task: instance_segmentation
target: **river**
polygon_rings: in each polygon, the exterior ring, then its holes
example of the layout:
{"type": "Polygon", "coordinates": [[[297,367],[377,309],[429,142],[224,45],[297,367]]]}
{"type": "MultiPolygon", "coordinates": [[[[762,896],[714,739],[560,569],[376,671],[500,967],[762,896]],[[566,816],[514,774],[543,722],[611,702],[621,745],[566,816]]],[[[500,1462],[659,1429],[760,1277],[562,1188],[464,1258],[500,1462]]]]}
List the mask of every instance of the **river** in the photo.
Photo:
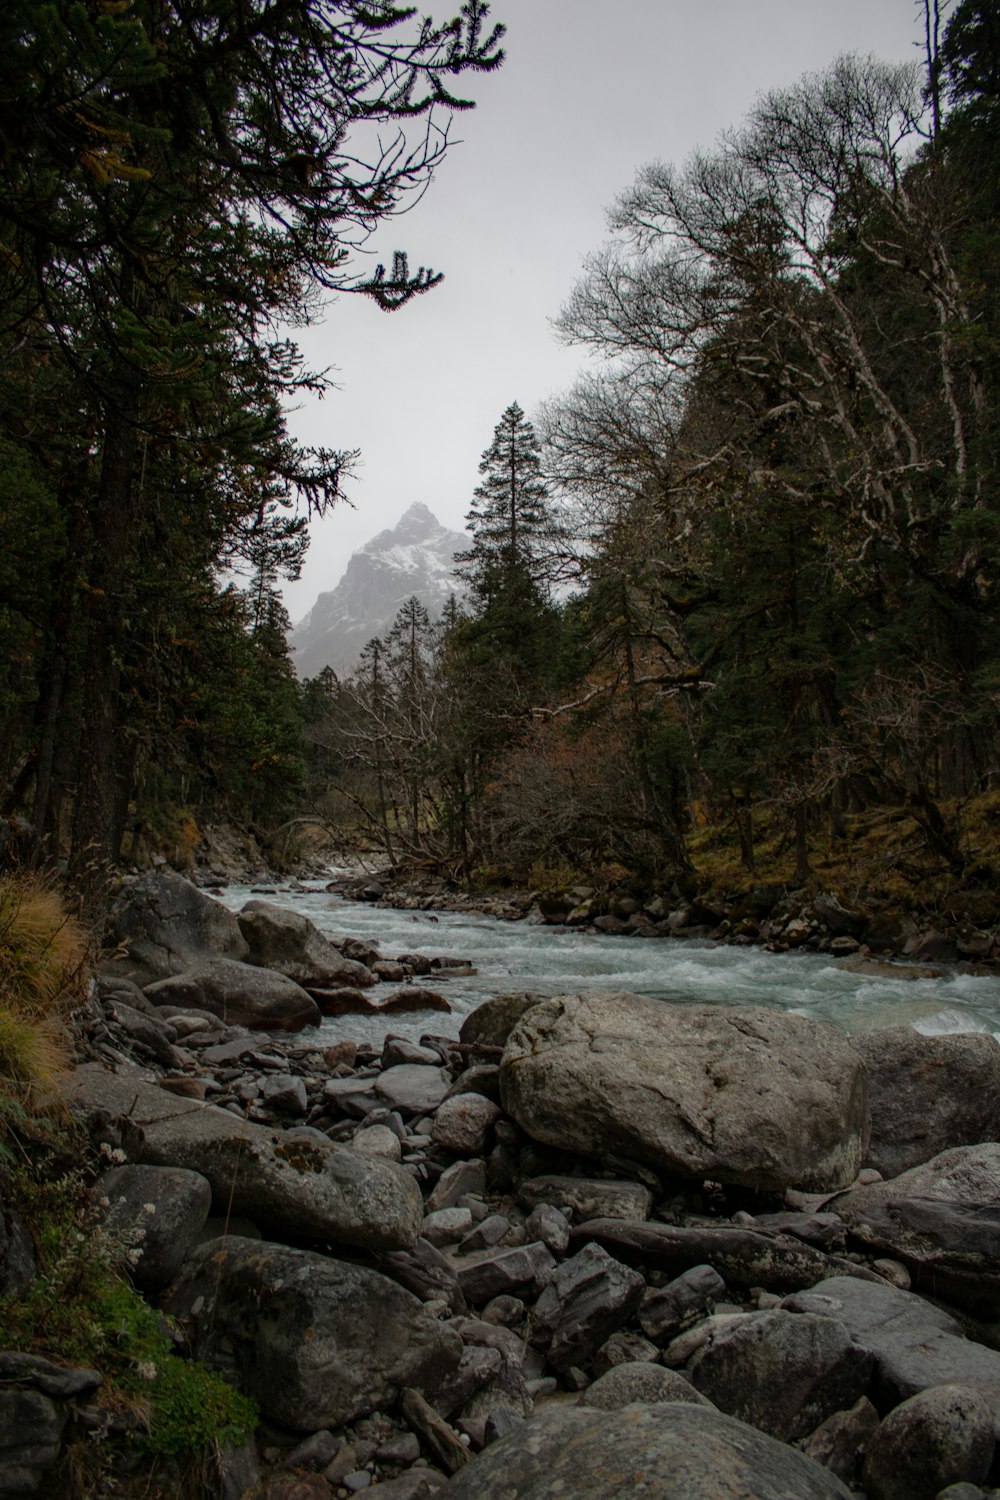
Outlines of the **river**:
{"type": "MultiPolygon", "coordinates": [[[[388,1018],[350,1015],[322,1022],[330,1040],[348,1037],[359,1042],[379,1042],[386,1032],[417,1038],[423,1032],[455,1037],[467,1013],[496,993],[525,989],[554,994],[589,989],[619,988],[666,1001],[766,1005],[827,1021],[847,1033],[905,1023],[925,1033],[984,1031],[1000,1037],[1000,977],[951,972],[929,979],[886,978],[849,972],[827,956],[794,952],[775,954],[756,948],[688,940],[617,937],[461,913],[427,913],[398,910],[345,900],[320,887],[304,892],[279,888],[259,897],[307,915],[327,937],[357,936],[377,946],[385,959],[409,952],[462,958],[478,969],[475,977],[444,980],[437,973],[415,981],[446,996],[452,1012],[397,1013],[388,1018]]],[[[234,911],[258,895],[249,886],[228,886],[220,898],[234,911]]],[[[391,989],[382,984],[372,998],[391,989]]]]}

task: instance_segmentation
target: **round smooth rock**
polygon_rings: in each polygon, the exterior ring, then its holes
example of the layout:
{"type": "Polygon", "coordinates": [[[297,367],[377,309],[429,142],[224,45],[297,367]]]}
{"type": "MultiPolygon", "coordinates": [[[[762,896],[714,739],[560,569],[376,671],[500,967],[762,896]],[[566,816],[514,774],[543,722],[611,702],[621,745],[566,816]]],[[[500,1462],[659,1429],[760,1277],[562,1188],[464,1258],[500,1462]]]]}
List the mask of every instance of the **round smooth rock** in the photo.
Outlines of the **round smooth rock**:
{"type": "Polygon", "coordinates": [[[611,1413],[586,1407],[546,1407],[524,1426],[495,1443],[457,1473],[439,1493],[440,1500],[565,1500],[631,1500],[638,1495],[669,1497],[673,1500],[810,1500],[850,1500],[850,1493],[840,1480],[805,1455],[740,1422],[703,1407],[682,1403],[661,1403],[650,1405],[635,1404],[611,1413]]]}
{"type": "Polygon", "coordinates": [[[958,1483],[982,1484],[988,1476],[994,1449],[994,1424],[991,1409],[984,1396],[974,1389],[958,1385],[940,1385],[927,1388],[891,1411],[869,1441],[863,1467],[863,1482],[871,1500],[933,1500],[943,1488],[958,1483]]]}

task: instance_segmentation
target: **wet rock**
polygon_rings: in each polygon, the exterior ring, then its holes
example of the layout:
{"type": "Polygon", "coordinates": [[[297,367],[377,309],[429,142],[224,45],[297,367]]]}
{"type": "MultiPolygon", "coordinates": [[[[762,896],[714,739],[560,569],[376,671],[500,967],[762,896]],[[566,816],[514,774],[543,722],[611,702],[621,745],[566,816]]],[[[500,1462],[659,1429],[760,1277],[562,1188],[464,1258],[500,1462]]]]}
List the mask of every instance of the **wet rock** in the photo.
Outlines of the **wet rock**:
{"type": "Polygon", "coordinates": [[[464,1296],[472,1305],[481,1305],[498,1296],[513,1295],[523,1291],[539,1292],[551,1277],[555,1262],[547,1247],[539,1243],[535,1243],[487,1254],[458,1268],[458,1277],[464,1296]]]}
{"type": "Polygon", "coordinates": [[[989,1404],[1000,1429],[1000,1353],[964,1337],[959,1323],[949,1314],[915,1294],[889,1286],[837,1277],[819,1282],[812,1289],[786,1298],[782,1306],[792,1311],[817,1313],[838,1320],[848,1331],[854,1344],[870,1352],[876,1362],[872,1398],[885,1410],[931,1386],[955,1384],[976,1388],[989,1404]]]}
{"type": "Polygon", "coordinates": [[[846,1328],[832,1318],[778,1310],[749,1315],[719,1332],[710,1345],[699,1353],[690,1368],[693,1384],[722,1410],[787,1443],[803,1438],[834,1412],[850,1406],[866,1392],[873,1363],[871,1354],[855,1346],[846,1328]]]}
{"type": "Polygon", "coordinates": [[[861,1477],[871,1500],[932,1500],[944,1486],[960,1482],[983,1484],[989,1475],[994,1448],[994,1418],[989,1406],[978,1392],[960,1385],[934,1386],[907,1400],[887,1415],[868,1443],[861,1477]]]}
{"type": "Polygon", "coordinates": [[[345,986],[365,988],[375,983],[375,978],[365,964],[347,958],[301,913],[262,900],[252,900],[243,906],[237,918],[240,930],[249,947],[249,962],[282,973],[306,989],[345,986]]]}
{"type": "Polygon", "coordinates": [[[108,1021],[125,1032],[132,1050],[136,1045],[164,1068],[176,1068],[180,1061],[171,1041],[177,1036],[172,1027],[118,1000],[113,1000],[106,1003],[105,1009],[108,1021]]]}
{"type": "Polygon", "coordinates": [[[302,1078],[294,1075],[279,1075],[264,1078],[261,1084],[260,1098],[267,1107],[284,1115],[297,1117],[307,1113],[309,1101],[305,1083],[302,1078]]]}
{"type": "Polygon", "coordinates": [[[37,1255],[33,1239],[27,1226],[21,1218],[8,1207],[0,1196],[0,1293],[19,1298],[34,1278],[37,1268],[37,1255]]]}
{"type": "Polygon", "coordinates": [[[534,992],[516,992],[496,996],[479,1006],[466,1017],[460,1030],[460,1039],[463,1044],[489,1049],[499,1049],[504,1047],[511,1031],[528,1009],[542,1001],[546,997],[534,992]]]}
{"type": "Polygon", "coordinates": [[[67,1419],[67,1412],[58,1404],[36,1390],[0,1390],[0,1494],[11,1497],[36,1494],[45,1481],[44,1477],[56,1464],[59,1457],[61,1436],[67,1419]]]}
{"type": "Polygon", "coordinates": [[[646,1290],[638,1310],[638,1322],[644,1333],[656,1342],[665,1343],[672,1339],[695,1320],[711,1313],[716,1302],[726,1295],[726,1284],[711,1265],[701,1265],[690,1269],[664,1287],[646,1290]]]}
{"type": "Polygon", "coordinates": [[[986,1143],[953,1148],[890,1180],[857,1187],[839,1196],[833,1205],[858,1239],[901,1260],[912,1274],[914,1286],[934,1288],[937,1294],[966,1307],[987,1320],[1000,1316],[1000,1143],[986,1143]]]}
{"type": "Polygon", "coordinates": [[[593,992],[551,999],[528,1009],[512,1032],[501,1061],[501,1092],[505,1109],[537,1140],[590,1156],[600,1155],[613,1141],[614,1148],[673,1176],[713,1180],[764,1189],[834,1189],[854,1180],[868,1145],[867,1073],[860,1058],[847,1039],[830,1027],[800,1016],[757,1007],[675,1006],[619,992],[593,992]]]}
{"type": "Polygon", "coordinates": [[[802,1450],[831,1471],[852,1488],[856,1486],[865,1447],[879,1425],[879,1415],[868,1397],[862,1396],[851,1408],[834,1413],[818,1426],[801,1444],[802,1450]]]}
{"type": "Polygon", "coordinates": [[[377,1256],[377,1265],[386,1274],[423,1301],[441,1301],[454,1313],[465,1312],[466,1302],[455,1270],[450,1260],[426,1239],[420,1238],[410,1250],[385,1253],[377,1256]]]}
{"type": "Polygon", "coordinates": [[[387,1125],[377,1124],[358,1131],[351,1139],[349,1144],[352,1149],[364,1155],[378,1157],[398,1163],[402,1155],[402,1146],[396,1134],[387,1125]]]}
{"type": "Polygon", "coordinates": [[[454,1244],[470,1231],[472,1224],[472,1215],[470,1210],[466,1208],[454,1207],[433,1212],[424,1218],[421,1233],[431,1244],[439,1247],[448,1244],[454,1244]]]}
{"type": "Polygon", "coordinates": [[[429,1195],[426,1206],[428,1212],[454,1206],[466,1194],[482,1195],[486,1187],[486,1169],[483,1160],[457,1161],[443,1172],[429,1195]]]}
{"type": "Polygon", "coordinates": [[[265,1415],[296,1431],[313,1432],[340,1424],[394,1402],[402,1388],[413,1385],[430,1391],[456,1367],[462,1351],[459,1336],[426,1314],[417,1299],[380,1273],[322,1255],[263,1242],[234,1238],[201,1246],[166,1296],[163,1307],[188,1329],[194,1353],[258,1400],[265,1415]]]}
{"type": "Polygon", "coordinates": [[[433,1010],[447,1013],[451,1011],[451,1006],[447,999],[437,991],[406,985],[379,1002],[378,1007],[379,1012],[389,1014],[423,1010],[433,1010]]]}
{"type": "Polygon", "coordinates": [[[565,1215],[558,1209],[546,1203],[539,1203],[531,1212],[525,1222],[525,1232],[528,1239],[541,1241],[557,1256],[564,1256],[569,1244],[569,1226],[565,1215]]]}

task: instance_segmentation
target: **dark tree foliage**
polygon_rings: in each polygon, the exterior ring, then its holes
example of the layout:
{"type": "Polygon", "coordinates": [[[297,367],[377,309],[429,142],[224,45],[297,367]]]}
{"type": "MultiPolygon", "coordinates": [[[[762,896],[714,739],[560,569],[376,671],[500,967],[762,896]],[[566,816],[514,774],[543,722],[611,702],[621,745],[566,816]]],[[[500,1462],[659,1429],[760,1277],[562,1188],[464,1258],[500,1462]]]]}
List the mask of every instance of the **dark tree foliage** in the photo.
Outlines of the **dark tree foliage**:
{"type": "MultiPolygon", "coordinates": [[[[403,253],[368,277],[356,274],[351,252],[428,180],[447,147],[447,117],[472,103],[457,91],[463,75],[497,68],[500,29],[486,31],[486,6],[473,0],[442,26],[388,0],[372,5],[343,0],[135,0],[121,7],[90,0],[12,0],[0,17],[0,149],[4,168],[0,191],[0,434],[60,520],[36,569],[35,621],[18,610],[0,626],[28,646],[32,681],[17,688],[20,724],[7,748],[8,802],[29,802],[41,842],[59,837],[71,791],[73,867],[96,878],[120,846],[141,758],[152,755],[166,712],[176,748],[188,726],[179,704],[163,701],[183,671],[191,590],[214,592],[218,567],[246,564],[254,597],[248,618],[233,627],[252,643],[266,631],[274,582],[301,562],[302,526],[293,505],[318,513],[336,500],[351,454],[297,447],[284,426],[283,402],[291,393],[323,385],[276,327],[308,320],[325,290],[352,290],[393,311],[440,279],[423,267],[411,275],[403,253]],[[79,721],[75,745],[58,726],[79,721]]],[[[266,680],[270,650],[254,658],[266,680]]],[[[271,763],[266,733],[257,763],[271,763]]]]}

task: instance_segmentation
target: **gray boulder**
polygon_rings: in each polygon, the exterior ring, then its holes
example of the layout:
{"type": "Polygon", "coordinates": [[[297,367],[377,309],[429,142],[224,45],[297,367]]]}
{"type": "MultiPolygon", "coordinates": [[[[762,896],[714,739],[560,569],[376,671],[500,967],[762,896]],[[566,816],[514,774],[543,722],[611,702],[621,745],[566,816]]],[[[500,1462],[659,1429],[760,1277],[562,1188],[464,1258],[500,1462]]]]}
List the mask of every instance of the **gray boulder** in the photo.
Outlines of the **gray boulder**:
{"type": "Polygon", "coordinates": [[[302,914],[263,900],[251,900],[244,905],[237,918],[240,931],[249,947],[249,963],[280,972],[305,988],[347,986],[364,988],[374,984],[377,978],[364,964],[348,959],[302,914]]]}
{"type": "Polygon", "coordinates": [[[336,1242],[372,1249],[396,1250],[411,1247],[418,1239],[423,1212],[420,1192],[412,1177],[401,1167],[316,1138],[298,1139],[248,1122],[221,1108],[175,1096],[136,1077],[112,1075],[91,1064],[73,1072],[64,1087],[71,1110],[85,1118],[128,1120],[133,1156],[153,1165],[191,1168],[209,1179],[217,1212],[243,1215],[271,1234],[314,1243],[336,1242]]]}
{"type": "Polygon", "coordinates": [[[425,1312],[415,1297],[380,1273],[311,1252],[235,1237],[202,1245],[165,1298],[164,1309],[187,1327],[194,1354],[255,1397],[267,1417],[297,1431],[312,1432],[333,1427],[393,1403],[403,1387],[415,1386],[433,1398],[434,1388],[456,1368],[463,1349],[459,1336],[425,1312]]]}
{"type": "Polygon", "coordinates": [[[868,1442],[862,1473],[864,1486],[871,1500],[933,1500],[940,1490],[954,1483],[984,1484],[989,1474],[994,1450],[994,1420],[989,1406],[978,1391],[959,1385],[933,1386],[901,1404],[888,1414],[868,1442]]]}
{"type": "Polygon", "coordinates": [[[858,1186],[838,1197],[833,1206],[856,1238],[903,1261],[918,1288],[926,1285],[934,1294],[963,1305],[987,1320],[1000,1316],[1000,1143],[954,1147],[890,1180],[858,1186]]]}
{"type": "Polygon", "coordinates": [[[840,1481],[803,1454],[734,1419],[691,1403],[661,1403],[652,1405],[633,1404],[619,1411],[604,1412],[585,1407],[547,1407],[522,1428],[499,1440],[461,1470],[439,1492],[440,1500],[563,1500],[633,1500],[634,1495],[669,1496],[671,1500],[821,1500],[849,1500],[850,1493],[840,1481]]]}
{"type": "Polygon", "coordinates": [[[832,1190],[853,1181],[868,1149],[867,1073],[851,1042],[830,1026],[793,1014],[756,1007],[676,1006],[617,991],[557,997],[531,1007],[514,1027],[501,1059],[501,1093],[505,1108],[534,1139],[597,1158],[610,1151],[637,1159],[673,1176],[714,1180],[762,1189],[832,1190]]]}
{"type": "Polygon", "coordinates": [[[132,1279],[145,1291],[162,1290],[179,1272],[207,1221],[212,1203],[212,1189],[204,1175],[186,1168],[129,1164],[111,1169],[99,1181],[94,1192],[106,1227],[126,1247],[132,1279]]]}
{"type": "Polygon", "coordinates": [[[146,996],[157,1005],[192,1006],[212,1013],[228,1024],[277,1031],[300,1031],[304,1026],[317,1026],[321,1019],[319,1007],[301,986],[279,972],[226,958],[215,958],[198,962],[183,973],[159,980],[147,986],[146,996]]]}
{"type": "Polygon", "coordinates": [[[495,996],[472,1011],[465,1019],[460,1030],[460,1040],[467,1045],[473,1045],[487,1049],[499,1049],[504,1047],[512,1030],[528,1009],[542,1001],[545,997],[535,992],[514,992],[495,996]]]}
{"type": "Polygon", "coordinates": [[[871,1354],[855,1346],[846,1328],[834,1318],[777,1310],[745,1316],[724,1327],[696,1357],[691,1368],[692,1381],[718,1408],[785,1442],[803,1439],[834,1412],[849,1407],[866,1392],[874,1361],[871,1354]]]}
{"type": "Polygon", "coordinates": [[[872,1128],[868,1163],[889,1179],[952,1148],[1000,1139],[1000,1042],[984,1033],[925,1036],[907,1025],[862,1033],[852,1039],[868,1067],[872,1128]]]}
{"type": "Polygon", "coordinates": [[[143,987],[158,979],[180,973],[204,959],[222,957],[243,961],[250,953],[234,914],[173,871],[153,872],[125,884],[110,914],[111,945],[126,949],[126,957],[105,966],[108,977],[118,973],[143,987]]]}
{"type": "Polygon", "coordinates": [[[782,1307],[795,1312],[813,1313],[833,1318],[844,1325],[856,1346],[868,1350],[875,1360],[874,1397],[884,1409],[891,1407],[932,1386],[958,1384],[976,1389],[988,1402],[1000,1431],[1000,1352],[966,1338],[954,1317],[913,1293],[884,1284],[862,1282],[850,1277],[834,1277],[818,1282],[810,1291],[797,1293],[785,1299],[782,1307]]]}

